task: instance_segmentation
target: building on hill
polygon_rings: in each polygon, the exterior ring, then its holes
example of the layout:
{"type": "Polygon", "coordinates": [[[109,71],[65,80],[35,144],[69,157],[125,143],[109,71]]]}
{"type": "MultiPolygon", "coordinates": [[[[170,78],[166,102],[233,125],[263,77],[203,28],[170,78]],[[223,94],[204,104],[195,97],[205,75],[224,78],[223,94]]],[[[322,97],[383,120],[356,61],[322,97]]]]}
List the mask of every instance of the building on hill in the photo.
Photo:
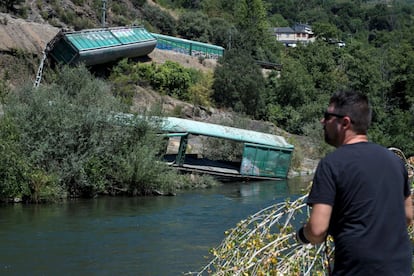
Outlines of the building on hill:
{"type": "Polygon", "coordinates": [[[296,47],[298,43],[307,44],[315,41],[315,37],[310,25],[297,23],[292,27],[279,27],[273,28],[273,32],[276,38],[276,40],[282,43],[288,47],[296,47]]]}

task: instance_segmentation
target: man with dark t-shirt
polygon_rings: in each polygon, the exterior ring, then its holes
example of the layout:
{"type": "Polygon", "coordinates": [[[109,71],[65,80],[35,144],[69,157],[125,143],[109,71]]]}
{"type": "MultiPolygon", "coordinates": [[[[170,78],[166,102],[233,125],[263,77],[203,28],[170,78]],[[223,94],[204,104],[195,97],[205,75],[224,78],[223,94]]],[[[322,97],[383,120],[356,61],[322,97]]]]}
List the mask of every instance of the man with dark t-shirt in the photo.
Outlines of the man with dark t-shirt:
{"type": "Polygon", "coordinates": [[[326,143],[338,148],[321,160],[315,173],[311,190],[307,202],[312,208],[308,221],[297,233],[297,239],[303,243],[319,244],[323,242],[328,234],[332,235],[335,245],[335,259],[333,271],[333,275],[412,275],[412,248],[406,226],[412,223],[413,212],[407,171],[402,160],[392,152],[383,147],[368,141],[367,130],[371,121],[371,109],[367,96],[351,91],[341,91],[333,95],[330,100],[329,105],[321,122],[323,126],[326,143]]]}

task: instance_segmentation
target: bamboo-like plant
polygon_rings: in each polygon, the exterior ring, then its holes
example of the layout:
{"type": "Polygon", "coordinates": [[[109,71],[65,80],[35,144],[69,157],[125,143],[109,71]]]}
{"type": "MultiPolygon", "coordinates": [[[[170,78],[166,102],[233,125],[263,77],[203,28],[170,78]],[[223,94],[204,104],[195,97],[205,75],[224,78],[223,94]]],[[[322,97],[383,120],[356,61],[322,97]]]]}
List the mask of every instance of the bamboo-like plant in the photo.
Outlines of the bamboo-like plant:
{"type": "MultiPolygon", "coordinates": [[[[226,237],[218,247],[211,249],[212,258],[210,262],[197,273],[190,273],[197,275],[319,275],[330,275],[331,265],[334,259],[334,245],[332,237],[328,236],[324,244],[316,245],[304,245],[297,242],[295,238],[295,232],[296,219],[303,217],[303,212],[308,210],[305,201],[308,195],[304,195],[293,201],[286,200],[285,202],[278,203],[261,210],[248,218],[239,222],[236,227],[225,232],[226,237]]],[[[410,239],[414,242],[414,234],[413,227],[409,226],[410,239]]]]}
{"type": "MultiPolygon", "coordinates": [[[[325,242],[319,245],[304,245],[297,242],[295,238],[296,233],[295,228],[304,222],[298,220],[305,219],[304,213],[308,216],[309,209],[306,203],[307,193],[293,201],[288,200],[267,207],[241,221],[232,229],[225,232],[226,237],[217,248],[213,248],[210,252],[213,256],[212,260],[199,272],[190,274],[203,275],[301,275],[330,275],[331,265],[334,259],[334,245],[332,237],[328,236],[325,242]]],[[[394,148],[389,148],[405,161],[408,170],[412,172],[414,168],[405,157],[401,150],[394,148]]],[[[414,232],[412,224],[408,229],[410,239],[414,244],[414,232]]]]}

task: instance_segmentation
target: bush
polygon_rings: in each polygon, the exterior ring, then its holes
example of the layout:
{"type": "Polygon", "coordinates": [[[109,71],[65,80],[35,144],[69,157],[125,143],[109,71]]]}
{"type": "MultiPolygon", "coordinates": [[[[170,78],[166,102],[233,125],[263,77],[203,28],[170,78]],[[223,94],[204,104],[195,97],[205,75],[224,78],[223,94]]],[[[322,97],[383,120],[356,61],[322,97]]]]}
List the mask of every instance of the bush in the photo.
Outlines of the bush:
{"type": "Polygon", "coordinates": [[[120,191],[130,194],[147,194],[154,189],[172,189],[169,185],[168,178],[173,178],[174,173],[156,158],[162,145],[161,138],[156,135],[156,126],[150,125],[147,121],[135,116],[121,116],[128,108],[111,95],[109,87],[101,81],[92,77],[85,67],[74,68],[64,67],[61,72],[56,72],[48,76],[50,84],[41,86],[35,90],[31,85],[22,87],[7,97],[5,107],[5,113],[10,122],[1,125],[6,131],[1,132],[4,142],[0,145],[7,145],[7,155],[0,156],[2,172],[2,179],[8,177],[8,181],[3,182],[1,197],[28,196],[34,201],[42,201],[46,198],[53,199],[67,195],[71,197],[92,197],[101,193],[116,193],[120,191]]]}
{"type": "Polygon", "coordinates": [[[194,84],[190,86],[189,91],[188,90],[189,94],[190,101],[193,105],[210,106],[212,105],[211,101],[211,97],[213,92],[212,87],[213,81],[213,77],[212,73],[208,73],[203,75],[202,76],[195,84],[194,84]]]}
{"type": "Polygon", "coordinates": [[[151,85],[156,89],[169,95],[177,98],[183,100],[188,100],[188,89],[190,85],[191,80],[189,72],[186,69],[176,62],[166,61],[163,65],[159,66],[154,74],[151,78],[151,85]]]}
{"type": "Polygon", "coordinates": [[[167,35],[173,36],[177,33],[176,28],[177,23],[176,22],[174,18],[167,12],[166,12],[155,6],[147,4],[144,4],[143,8],[143,12],[145,20],[147,21],[160,32],[167,35]]]}
{"type": "Polygon", "coordinates": [[[30,195],[29,185],[28,187],[29,177],[30,165],[25,157],[22,153],[21,147],[19,143],[20,138],[20,134],[16,125],[14,124],[12,119],[8,117],[2,116],[0,119],[0,192],[0,198],[2,201],[6,201],[17,198],[21,199],[30,195]]]}
{"type": "Polygon", "coordinates": [[[178,21],[177,27],[177,31],[179,35],[188,39],[204,42],[208,42],[211,31],[211,29],[208,18],[204,13],[200,12],[189,11],[182,14],[178,21]]]}

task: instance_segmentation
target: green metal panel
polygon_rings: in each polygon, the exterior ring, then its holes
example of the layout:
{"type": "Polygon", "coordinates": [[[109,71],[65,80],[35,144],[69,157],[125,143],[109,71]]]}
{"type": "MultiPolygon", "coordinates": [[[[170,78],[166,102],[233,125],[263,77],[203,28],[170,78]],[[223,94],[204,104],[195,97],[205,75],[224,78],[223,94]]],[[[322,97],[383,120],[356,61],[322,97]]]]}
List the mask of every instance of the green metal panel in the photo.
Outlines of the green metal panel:
{"type": "Polygon", "coordinates": [[[286,178],[289,170],[291,157],[292,152],[276,148],[268,147],[264,147],[252,144],[246,143],[244,147],[242,163],[241,162],[240,173],[244,175],[264,176],[269,177],[273,177],[286,178]]]}
{"type": "Polygon", "coordinates": [[[110,31],[104,31],[100,30],[102,31],[97,31],[93,32],[93,31],[82,33],[83,32],[77,33],[73,33],[65,35],[69,41],[80,51],[82,51],[101,48],[119,45],[122,44],[116,38],[110,31]]]}
{"type": "Polygon", "coordinates": [[[78,63],[82,62],[88,65],[98,64],[112,61],[126,57],[135,57],[147,55],[156,47],[156,39],[145,29],[141,27],[113,27],[115,28],[94,29],[75,32],[61,32],[48,44],[49,48],[48,54],[58,62],[62,62],[67,64],[78,63]]]}
{"type": "Polygon", "coordinates": [[[67,64],[70,64],[73,59],[77,56],[78,52],[75,48],[71,46],[71,44],[63,40],[60,40],[59,42],[54,45],[54,50],[48,53],[53,57],[54,60],[67,64]]]}
{"type": "Polygon", "coordinates": [[[126,29],[120,29],[112,30],[112,34],[122,43],[124,44],[135,43],[140,41],[153,40],[154,38],[151,34],[144,29],[142,28],[136,28],[128,29],[124,28],[126,29]]]}
{"type": "Polygon", "coordinates": [[[168,117],[164,118],[161,118],[161,126],[164,131],[175,132],[189,132],[187,133],[202,135],[239,141],[272,147],[278,149],[282,149],[288,151],[293,151],[294,146],[290,144],[281,136],[274,135],[255,131],[231,127],[208,123],[172,117],[168,117]]]}
{"type": "Polygon", "coordinates": [[[149,32],[142,28],[128,28],[124,28],[108,29],[102,29],[86,31],[82,32],[70,33],[66,34],[67,39],[80,51],[110,47],[117,46],[125,44],[135,43],[150,40],[154,40],[154,38],[149,32]]]}
{"type": "Polygon", "coordinates": [[[224,52],[224,48],[220,46],[190,40],[173,37],[154,33],[150,33],[157,38],[157,48],[164,49],[173,50],[191,55],[196,54],[194,53],[200,54],[198,53],[205,54],[209,54],[217,56],[222,56],[224,52]]]}
{"type": "Polygon", "coordinates": [[[178,166],[182,166],[184,163],[186,151],[187,146],[188,142],[188,135],[189,137],[188,133],[187,135],[181,137],[179,146],[178,153],[176,157],[176,163],[178,166]]]}

